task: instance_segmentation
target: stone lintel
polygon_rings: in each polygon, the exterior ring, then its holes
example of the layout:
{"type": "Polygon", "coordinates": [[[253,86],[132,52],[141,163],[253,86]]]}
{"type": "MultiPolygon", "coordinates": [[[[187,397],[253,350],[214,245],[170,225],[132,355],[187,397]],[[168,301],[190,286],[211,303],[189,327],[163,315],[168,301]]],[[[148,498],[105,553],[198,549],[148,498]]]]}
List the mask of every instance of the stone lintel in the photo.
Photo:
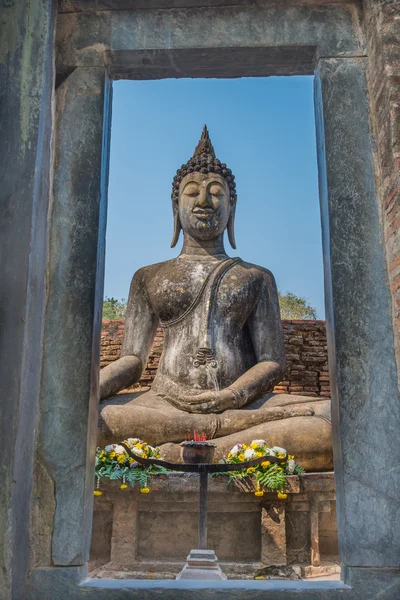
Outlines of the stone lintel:
{"type": "Polygon", "coordinates": [[[59,14],[57,30],[57,73],[68,72],[76,66],[107,66],[114,78],[131,78],[150,79],[161,76],[172,77],[230,77],[250,75],[299,74],[312,73],[317,57],[347,57],[365,55],[365,46],[358,7],[354,4],[290,5],[284,2],[277,4],[218,7],[169,10],[128,10],[68,13],[59,14]],[[189,53],[185,58],[182,50],[189,53]]]}
{"type": "Polygon", "coordinates": [[[266,77],[272,75],[312,75],[315,68],[317,51],[315,46],[293,46],[287,47],[273,47],[217,48],[155,49],[133,50],[107,50],[105,54],[105,62],[113,79],[150,80],[155,79],[192,77],[196,78],[253,77],[266,77]]]}

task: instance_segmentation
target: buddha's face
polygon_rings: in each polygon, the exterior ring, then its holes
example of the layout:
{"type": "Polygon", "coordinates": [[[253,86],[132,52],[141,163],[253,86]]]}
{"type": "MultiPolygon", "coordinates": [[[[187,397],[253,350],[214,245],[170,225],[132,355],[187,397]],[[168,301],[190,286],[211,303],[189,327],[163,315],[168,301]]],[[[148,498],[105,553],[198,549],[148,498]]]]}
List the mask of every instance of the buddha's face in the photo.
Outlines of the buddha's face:
{"type": "Polygon", "coordinates": [[[220,174],[195,172],[185,176],[182,180],[179,189],[179,216],[182,228],[187,233],[200,240],[209,240],[217,238],[226,228],[231,212],[230,193],[228,185],[224,178],[220,174]]]}

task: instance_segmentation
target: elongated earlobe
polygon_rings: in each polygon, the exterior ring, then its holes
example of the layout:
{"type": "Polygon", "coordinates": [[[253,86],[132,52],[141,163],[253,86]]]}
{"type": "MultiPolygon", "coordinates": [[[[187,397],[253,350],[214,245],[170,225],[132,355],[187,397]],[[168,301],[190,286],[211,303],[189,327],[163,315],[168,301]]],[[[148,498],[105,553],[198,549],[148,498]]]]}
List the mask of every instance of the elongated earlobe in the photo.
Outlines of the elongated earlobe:
{"type": "Polygon", "coordinates": [[[182,229],[179,217],[179,213],[177,209],[174,209],[174,229],[172,241],[170,247],[173,248],[175,247],[179,239],[181,229],[182,229]]]}
{"type": "Polygon", "coordinates": [[[235,235],[234,232],[234,225],[235,215],[236,205],[235,203],[232,207],[231,213],[228,222],[227,227],[228,239],[230,244],[233,249],[236,249],[235,235]]]}

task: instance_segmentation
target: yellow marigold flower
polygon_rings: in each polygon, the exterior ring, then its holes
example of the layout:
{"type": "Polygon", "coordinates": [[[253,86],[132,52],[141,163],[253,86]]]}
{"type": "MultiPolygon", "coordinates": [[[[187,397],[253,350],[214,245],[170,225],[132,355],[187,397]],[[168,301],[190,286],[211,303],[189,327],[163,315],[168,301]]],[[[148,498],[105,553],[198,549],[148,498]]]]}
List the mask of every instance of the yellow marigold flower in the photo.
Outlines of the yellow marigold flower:
{"type": "Polygon", "coordinates": [[[269,461],[265,461],[261,463],[261,465],[264,469],[265,468],[271,465],[271,462],[269,461]]]}
{"type": "Polygon", "coordinates": [[[278,468],[275,470],[280,471],[282,470],[282,467],[276,467],[278,468]]]}
{"type": "Polygon", "coordinates": [[[150,488],[146,487],[142,487],[144,488],[140,488],[140,492],[146,494],[148,494],[150,492],[150,488]]]}
{"type": "Polygon", "coordinates": [[[136,442],[136,446],[138,449],[142,449],[143,448],[143,444],[137,443],[136,442]]]}
{"type": "Polygon", "coordinates": [[[247,469],[247,473],[254,473],[255,471],[255,467],[250,467],[247,469]]]}
{"type": "Polygon", "coordinates": [[[258,458],[259,458],[263,456],[263,453],[259,451],[259,452],[256,453],[258,458]]]}
{"type": "Polygon", "coordinates": [[[132,458],[129,459],[129,464],[132,464],[136,461],[132,458]]]}
{"type": "Polygon", "coordinates": [[[238,455],[238,459],[240,462],[244,462],[245,458],[244,454],[242,453],[238,455]]]}
{"type": "Polygon", "coordinates": [[[232,455],[229,451],[228,456],[228,458],[232,458],[232,455]]]}
{"type": "Polygon", "coordinates": [[[99,456],[100,458],[104,458],[102,457],[106,454],[104,453],[106,452],[102,451],[99,456]]]}
{"type": "Polygon", "coordinates": [[[280,453],[278,453],[278,458],[281,459],[284,457],[284,454],[280,453]]]}
{"type": "Polygon", "coordinates": [[[126,455],[119,455],[117,459],[118,463],[122,464],[124,461],[125,463],[126,455]]]}
{"type": "Polygon", "coordinates": [[[102,462],[104,462],[108,459],[105,457],[104,457],[102,458],[102,462]]]}
{"type": "Polygon", "coordinates": [[[114,451],[112,452],[111,452],[109,456],[110,456],[110,459],[112,459],[116,456],[116,452],[114,451]]]}
{"type": "Polygon", "coordinates": [[[250,448],[256,449],[258,447],[256,443],[252,442],[250,446],[252,447],[250,448]]]}
{"type": "Polygon", "coordinates": [[[264,491],[262,490],[257,490],[254,492],[255,496],[258,496],[259,497],[264,495],[264,491]]]}
{"type": "Polygon", "coordinates": [[[102,494],[103,493],[99,490],[94,490],[94,496],[101,496],[102,494]]]}
{"type": "Polygon", "coordinates": [[[290,460],[294,460],[294,455],[289,455],[288,458],[290,460]]]}
{"type": "Polygon", "coordinates": [[[121,483],[120,489],[121,489],[123,490],[128,488],[128,485],[124,483],[122,485],[121,483]]]}
{"type": "Polygon", "coordinates": [[[285,499],[287,498],[287,494],[286,493],[278,492],[277,496],[279,500],[280,499],[285,499]]]}

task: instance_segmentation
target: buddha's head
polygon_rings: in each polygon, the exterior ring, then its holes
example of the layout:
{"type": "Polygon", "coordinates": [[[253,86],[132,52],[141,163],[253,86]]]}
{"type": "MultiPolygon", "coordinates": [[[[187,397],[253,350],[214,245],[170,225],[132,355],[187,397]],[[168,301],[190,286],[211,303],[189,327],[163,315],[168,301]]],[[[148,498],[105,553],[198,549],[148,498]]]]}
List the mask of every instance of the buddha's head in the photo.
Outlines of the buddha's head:
{"type": "Polygon", "coordinates": [[[177,244],[181,228],[196,239],[201,240],[210,240],[218,238],[227,228],[229,241],[232,247],[236,248],[234,236],[234,220],[236,204],[236,188],[233,174],[226,166],[217,159],[205,125],[201,137],[192,158],[178,170],[173,182],[172,198],[174,217],[174,234],[171,247],[177,244]]]}

